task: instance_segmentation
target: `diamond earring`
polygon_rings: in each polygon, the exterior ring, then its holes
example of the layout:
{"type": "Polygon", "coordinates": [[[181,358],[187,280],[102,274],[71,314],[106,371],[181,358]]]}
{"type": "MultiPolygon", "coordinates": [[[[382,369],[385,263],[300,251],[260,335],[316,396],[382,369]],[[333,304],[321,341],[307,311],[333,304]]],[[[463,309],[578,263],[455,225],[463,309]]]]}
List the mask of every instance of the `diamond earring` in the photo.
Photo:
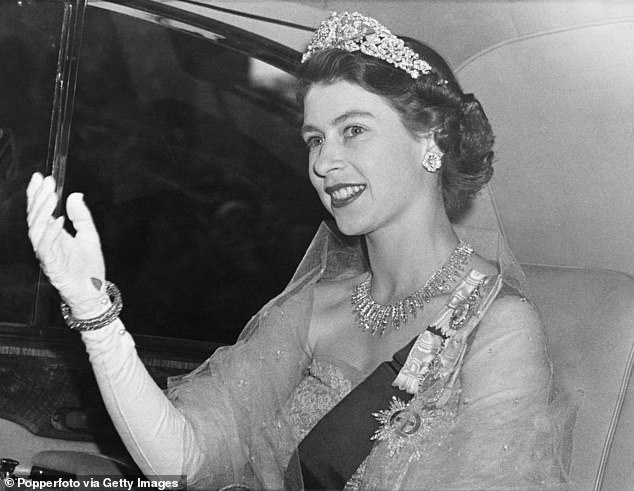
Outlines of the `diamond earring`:
{"type": "Polygon", "coordinates": [[[427,152],[424,157],[422,163],[423,166],[428,172],[433,173],[437,172],[441,168],[442,164],[440,155],[434,152],[427,152]]]}

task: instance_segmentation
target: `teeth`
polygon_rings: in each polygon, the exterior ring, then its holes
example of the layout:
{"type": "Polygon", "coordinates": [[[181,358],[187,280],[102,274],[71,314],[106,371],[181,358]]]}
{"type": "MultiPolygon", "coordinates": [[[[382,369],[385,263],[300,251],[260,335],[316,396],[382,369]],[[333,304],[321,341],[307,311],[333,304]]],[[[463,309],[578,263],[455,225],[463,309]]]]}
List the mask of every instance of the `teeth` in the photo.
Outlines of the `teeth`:
{"type": "Polygon", "coordinates": [[[338,201],[340,200],[344,200],[348,199],[357,194],[364,189],[364,186],[354,185],[356,186],[351,186],[343,188],[338,189],[332,192],[331,194],[334,199],[338,201]]]}

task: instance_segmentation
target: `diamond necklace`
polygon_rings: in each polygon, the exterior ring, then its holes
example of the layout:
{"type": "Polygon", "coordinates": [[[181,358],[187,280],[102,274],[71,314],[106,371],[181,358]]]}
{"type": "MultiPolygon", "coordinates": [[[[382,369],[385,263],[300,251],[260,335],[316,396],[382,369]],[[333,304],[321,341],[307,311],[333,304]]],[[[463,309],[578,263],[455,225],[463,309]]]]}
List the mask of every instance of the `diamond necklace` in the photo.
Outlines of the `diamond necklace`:
{"type": "Polygon", "coordinates": [[[372,275],[371,272],[367,279],[355,286],[351,301],[354,307],[353,311],[358,319],[358,326],[365,331],[371,331],[373,336],[378,332],[382,336],[387,328],[391,326],[398,330],[401,325],[406,324],[410,314],[415,318],[418,310],[423,310],[425,304],[430,302],[431,298],[448,293],[449,289],[449,283],[464,273],[465,266],[469,261],[473,251],[472,246],[466,242],[460,241],[445,264],[429,278],[424,285],[413,293],[395,303],[382,305],[374,301],[371,296],[372,275]]]}

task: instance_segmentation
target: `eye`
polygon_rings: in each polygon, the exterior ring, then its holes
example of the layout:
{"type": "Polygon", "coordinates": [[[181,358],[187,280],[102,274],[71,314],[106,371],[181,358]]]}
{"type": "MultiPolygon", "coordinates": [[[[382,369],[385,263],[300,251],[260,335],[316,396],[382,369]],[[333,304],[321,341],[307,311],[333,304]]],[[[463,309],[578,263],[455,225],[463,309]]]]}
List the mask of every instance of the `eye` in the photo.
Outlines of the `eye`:
{"type": "Polygon", "coordinates": [[[309,136],[305,137],[305,143],[308,148],[311,149],[315,148],[319,146],[323,143],[323,138],[320,136],[309,136]]]}
{"type": "Polygon", "coordinates": [[[365,132],[365,128],[362,127],[357,125],[349,125],[351,126],[347,126],[344,130],[344,135],[346,138],[350,138],[361,135],[365,132]]]}

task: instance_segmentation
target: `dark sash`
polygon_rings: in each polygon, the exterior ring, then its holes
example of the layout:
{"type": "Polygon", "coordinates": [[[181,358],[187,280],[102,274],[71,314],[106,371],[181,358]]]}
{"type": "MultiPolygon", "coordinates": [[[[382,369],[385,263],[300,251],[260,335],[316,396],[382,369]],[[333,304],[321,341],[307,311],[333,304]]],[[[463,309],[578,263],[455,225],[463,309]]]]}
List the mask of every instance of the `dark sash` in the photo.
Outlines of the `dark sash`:
{"type": "MultiPolygon", "coordinates": [[[[380,410],[388,409],[394,396],[407,403],[413,398],[409,393],[392,386],[418,337],[417,335],[409,344],[394,354],[392,360],[381,363],[374,372],[355,388],[318,422],[298,446],[298,451],[290,461],[295,464],[299,458],[304,486],[306,490],[342,489],[363,461],[370,453],[373,446],[372,437],[380,425],[372,414],[380,410]]],[[[441,326],[465,329],[467,336],[496,297],[502,285],[501,277],[497,276],[489,281],[483,281],[484,276],[473,270],[456,287],[446,308],[446,312],[442,312],[435,323],[427,328],[431,333],[446,339],[441,326]],[[459,309],[462,315],[455,317],[458,305],[468,304],[468,309],[459,309]],[[472,297],[472,292],[482,286],[483,290],[472,297]]]]}
{"type": "Polygon", "coordinates": [[[369,454],[374,443],[371,438],[379,426],[372,413],[389,408],[393,395],[408,403],[412,395],[391,385],[404,364],[416,340],[415,337],[408,345],[395,353],[392,360],[381,363],[372,374],[363,381],[318,422],[300,444],[298,449],[304,486],[306,490],[329,489],[342,489],[358,467],[369,454]]]}

